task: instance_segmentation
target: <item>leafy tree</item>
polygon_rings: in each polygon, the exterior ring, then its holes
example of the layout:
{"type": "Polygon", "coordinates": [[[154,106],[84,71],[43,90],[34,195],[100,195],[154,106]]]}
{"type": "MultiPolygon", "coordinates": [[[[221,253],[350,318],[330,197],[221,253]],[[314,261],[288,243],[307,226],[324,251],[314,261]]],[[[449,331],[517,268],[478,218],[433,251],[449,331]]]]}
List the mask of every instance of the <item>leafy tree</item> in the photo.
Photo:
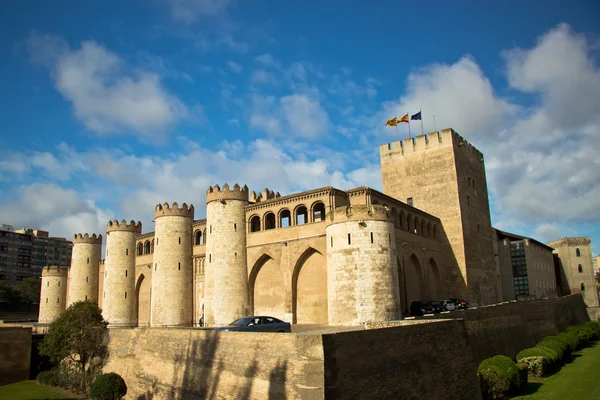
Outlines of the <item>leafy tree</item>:
{"type": "Polygon", "coordinates": [[[37,278],[26,278],[17,285],[16,289],[19,293],[23,303],[31,304],[38,303],[40,299],[41,285],[41,279],[37,278]]]}
{"type": "Polygon", "coordinates": [[[104,321],[99,306],[88,301],[78,301],[68,307],[64,313],[51,324],[47,334],[40,346],[40,353],[47,356],[57,364],[66,359],[79,366],[80,372],[88,383],[91,378],[92,368],[99,360],[103,362],[108,355],[108,323],[104,321]]]}
{"type": "MultiPolygon", "coordinates": [[[[21,299],[20,293],[15,287],[8,285],[5,281],[0,281],[0,299],[12,305],[16,305],[20,303],[21,299]]],[[[39,298],[39,291],[38,296],[39,298]]]]}

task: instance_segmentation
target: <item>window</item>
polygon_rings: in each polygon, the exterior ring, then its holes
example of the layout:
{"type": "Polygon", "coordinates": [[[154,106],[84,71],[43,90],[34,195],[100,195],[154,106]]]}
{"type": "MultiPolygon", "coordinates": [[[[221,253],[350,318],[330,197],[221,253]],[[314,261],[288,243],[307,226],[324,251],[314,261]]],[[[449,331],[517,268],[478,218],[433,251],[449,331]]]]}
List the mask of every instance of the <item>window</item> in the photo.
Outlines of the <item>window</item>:
{"type": "Polygon", "coordinates": [[[371,244],[375,243],[374,242],[374,239],[373,232],[371,232],[370,235],[371,244]]]}
{"type": "Polygon", "coordinates": [[[295,220],[295,224],[298,225],[304,224],[308,222],[308,212],[306,207],[302,205],[302,206],[297,207],[295,213],[296,213],[295,220]]]}
{"type": "Polygon", "coordinates": [[[209,263],[211,263],[211,254],[209,254],[209,263]]]}
{"type": "Polygon", "coordinates": [[[255,215],[256,216],[251,217],[250,222],[250,232],[256,232],[260,231],[260,217],[255,215]]]}
{"type": "Polygon", "coordinates": [[[142,243],[140,243],[142,242],[138,243],[137,248],[137,255],[140,256],[144,254],[144,247],[142,243]]]}
{"type": "Polygon", "coordinates": [[[234,228],[234,232],[237,232],[237,225],[235,222],[233,228],[234,228]]]}
{"type": "MultiPolygon", "coordinates": [[[[146,241],[144,244],[144,250],[143,248],[144,254],[150,254],[151,252],[151,245],[149,241],[146,241]]],[[[141,243],[140,244],[141,246],[141,243]]]]}
{"type": "Polygon", "coordinates": [[[181,237],[179,237],[178,239],[178,243],[180,246],[181,242],[181,237]]]}
{"type": "Polygon", "coordinates": [[[279,225],[282,229],[283,228],[291,226],[291,213],[288,209],[284,209],[280,211],[279,216],[279,225]]]}
{"type": "Polygon", "coordinates": [[[348,243],[350,246],[351,242],[351,235],[352,234],[348,233],[348,243]]]}
{"type": "Polygon", "coordinates": [[[155,272],[157,269],[157,263],[155,263],[155,272]]]}
{"type": "Polygon", "coordinates": [[[126,269],[125,271],[125,277],[129,276],[128,275],[128,271],[126,269]]]}
{"type": "Polygon", "coordinates": [[[265,215],[264,220],[264,222],[265,230],[275,229],[275,214],[271,212],[269,212],[265,215]]]}
{"type": "Polygon", "coordinates": [[[580,249],[578,248],[576,248],[576,256],[579,257],[581,256],[580,249]]]}
{"type": "Polygon", "coordinates": [[[467,195],[467,204],[470,205],[470,196],[467,195]]]}
{"type": "Polygon", "coordinates": [[[413,198],[412,197],[408,197],[410,198],[407,198],[407,204],[410,206],[414,206],[413,202],[413,198]]]}
{"type": "Polygon", "coordinates": [[[333,237],[330,238],[331,245],[329,246],[333,247],[333,237]]]}
{"type": "Polygon", "coordinates": [[[128,249],[126,249],[126,253],[124,254],[128,255],[128,249]]]}
{"type": "Polygon", "coordinates": [[[86,283],[88,283],[88,277],[86,275],[86,283]]]}
{"type": "Polygon", "coordinates": [[[180,261],[178,264],[178,270],[182,269],[181,268],[180,261]]]}
{"type": "Polygon", "coordinates": [[[87,258],[87,264],[89,264],[89,258],[87,258]]]}
{"type": "Polygon", "coordinates": [[[580,288],[581,286],[581,291],[585,291],[585,284],[583,283],[581,283],[580,288]]]}
{"type": "Polygon", "coordinates": [[[313,222],[317,222],[326,220],[325,219],[325,205],[322,203],[316,203],[313,207],[313,222]]]}
{"type": "Polygon", "coordinates": [[[579,264],[578,267],[578,272],[581,273],[583,272],[583,269],[581,264],[579,264]]]}
{"type": "Polygon", "coordinates": [[[127,299],[127,292],[124,292],[124,298],[127,299]]]}
{"type": "Polygon", "coordinates": [[[199,230],[194,233],[194,245],[202,245],[203,243],[203,239],[202,232],[199,230]]]}

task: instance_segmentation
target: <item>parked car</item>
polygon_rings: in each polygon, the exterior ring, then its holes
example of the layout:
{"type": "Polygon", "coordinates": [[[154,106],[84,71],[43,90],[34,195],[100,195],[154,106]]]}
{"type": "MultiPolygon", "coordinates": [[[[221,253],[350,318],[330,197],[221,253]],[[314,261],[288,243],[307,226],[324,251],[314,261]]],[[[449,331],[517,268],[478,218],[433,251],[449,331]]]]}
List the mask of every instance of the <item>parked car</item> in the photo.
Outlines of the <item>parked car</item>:
{"type": "Polygon", "coordinates": [[[265,316],[252,316],[241,318],[233,322],[226,326],[216,328],[213,330],[222,331],[239,331],[262,332],[291,332],[291,327],[290,323],[285,322],[273,317],[265,316]]]}
{"type": "Polygon", "coordinates": [[[440,301],[444,307],[445,311],[452,311],[458,308],[457,307],[457,306],[453,300],[442,300],[440,301]]]}
{"type": "Polygon", "coordinates": [[[435,310],[433,306],[428,302],[424,301],[415,301],[417,302],[412,302],[410,306],[410,315],[413,316],[421,316],[425,314],[431,314],[435,312],[435,310]]]}
{"type": "Polygon", "coordinates": [[[442,311],[446,311],[446,310],[442,302],[440,301],[429,301],[430,305],[434,308],[434,312],[437,313],[441,313],[442,311]]]}
{"type": "Polygon", "coordinates": [[[464,299],[454,298],[449,299],[453,301],[454,301],[455,304],[457,309],[466,309],[470,307],[470,303],[466,300],[464,299]]]}

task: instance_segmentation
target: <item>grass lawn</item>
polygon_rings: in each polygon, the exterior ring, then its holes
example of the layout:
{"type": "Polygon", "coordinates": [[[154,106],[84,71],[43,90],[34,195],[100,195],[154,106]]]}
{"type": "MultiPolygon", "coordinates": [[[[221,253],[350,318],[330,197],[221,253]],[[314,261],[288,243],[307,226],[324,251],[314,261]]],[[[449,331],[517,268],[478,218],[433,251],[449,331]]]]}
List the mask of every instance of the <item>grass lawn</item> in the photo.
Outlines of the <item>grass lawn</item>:
{"type": "Polygon", "coordinates": [[[39,385],[33,380],[29,381],[24,381],[8,385],[0,386],[0,400],[33,400],[56,399],[71,399],[77,397],[68,397],[64,394],[56,392],[45,386],[39,385]]]}
{"type": "Polygon", "coordinates": [[[527,389],[530,394],[513,398],[521,400],[552,400],[575,399],[579,400],[596,399],[600,399],[600,343],[596,343],[595,345],[582,350],[576,353],[574,361],[563,366],[560,371],[549,377],[538,379],[531,379],[527,389]]]}

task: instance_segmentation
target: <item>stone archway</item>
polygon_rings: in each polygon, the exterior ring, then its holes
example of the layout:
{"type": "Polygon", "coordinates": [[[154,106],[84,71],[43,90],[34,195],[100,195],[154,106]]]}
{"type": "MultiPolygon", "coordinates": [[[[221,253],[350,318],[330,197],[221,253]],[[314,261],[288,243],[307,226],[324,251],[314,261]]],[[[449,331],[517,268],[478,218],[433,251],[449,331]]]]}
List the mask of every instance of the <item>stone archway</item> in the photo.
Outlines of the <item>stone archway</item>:
{"type": "Polygon", "coordinates": [[[137,278],[136,289],[136,302],[138,321],[138,326],[150,326],[151,290],[151,283],[149,279],[146,279],[144,274],[142,274],[137,278]]]}
{"type": "Polygon", "coordinates": [[[250,276],[250,303],[252,306],[254,315],[261,315],[272,316],[283,320],[285,317],[285,287],[283,278],[279,266],[272,257],[265,254],[259,258],[253,267],[250,276]]]}
{"type": "Polygon", "coordinates": [[[327,268],[325,257],[318,251],[313,248],[308,248],[302,252],[295,265],[292,277],[292,293],[293,323],[316,324],[328,324],[328,318],[327,268]]]}
{"type": "Polygon", "coordinates": [[[414,301],[425,300],[425,291],[423,281],[422,267],[418,259],[413,253],[407,261],[405,266],[406,272],[405,271],[406,283],[406,292],[408,307],[414,301]]]}
{"type": "Polygon", "coordinates": [[[441,281],[440,276],[439,269],[436,262],[433,258],[430,258],[427,267],[427,291],[429,300],[438,300],[442,297],[441,290],[441,281]]]}

